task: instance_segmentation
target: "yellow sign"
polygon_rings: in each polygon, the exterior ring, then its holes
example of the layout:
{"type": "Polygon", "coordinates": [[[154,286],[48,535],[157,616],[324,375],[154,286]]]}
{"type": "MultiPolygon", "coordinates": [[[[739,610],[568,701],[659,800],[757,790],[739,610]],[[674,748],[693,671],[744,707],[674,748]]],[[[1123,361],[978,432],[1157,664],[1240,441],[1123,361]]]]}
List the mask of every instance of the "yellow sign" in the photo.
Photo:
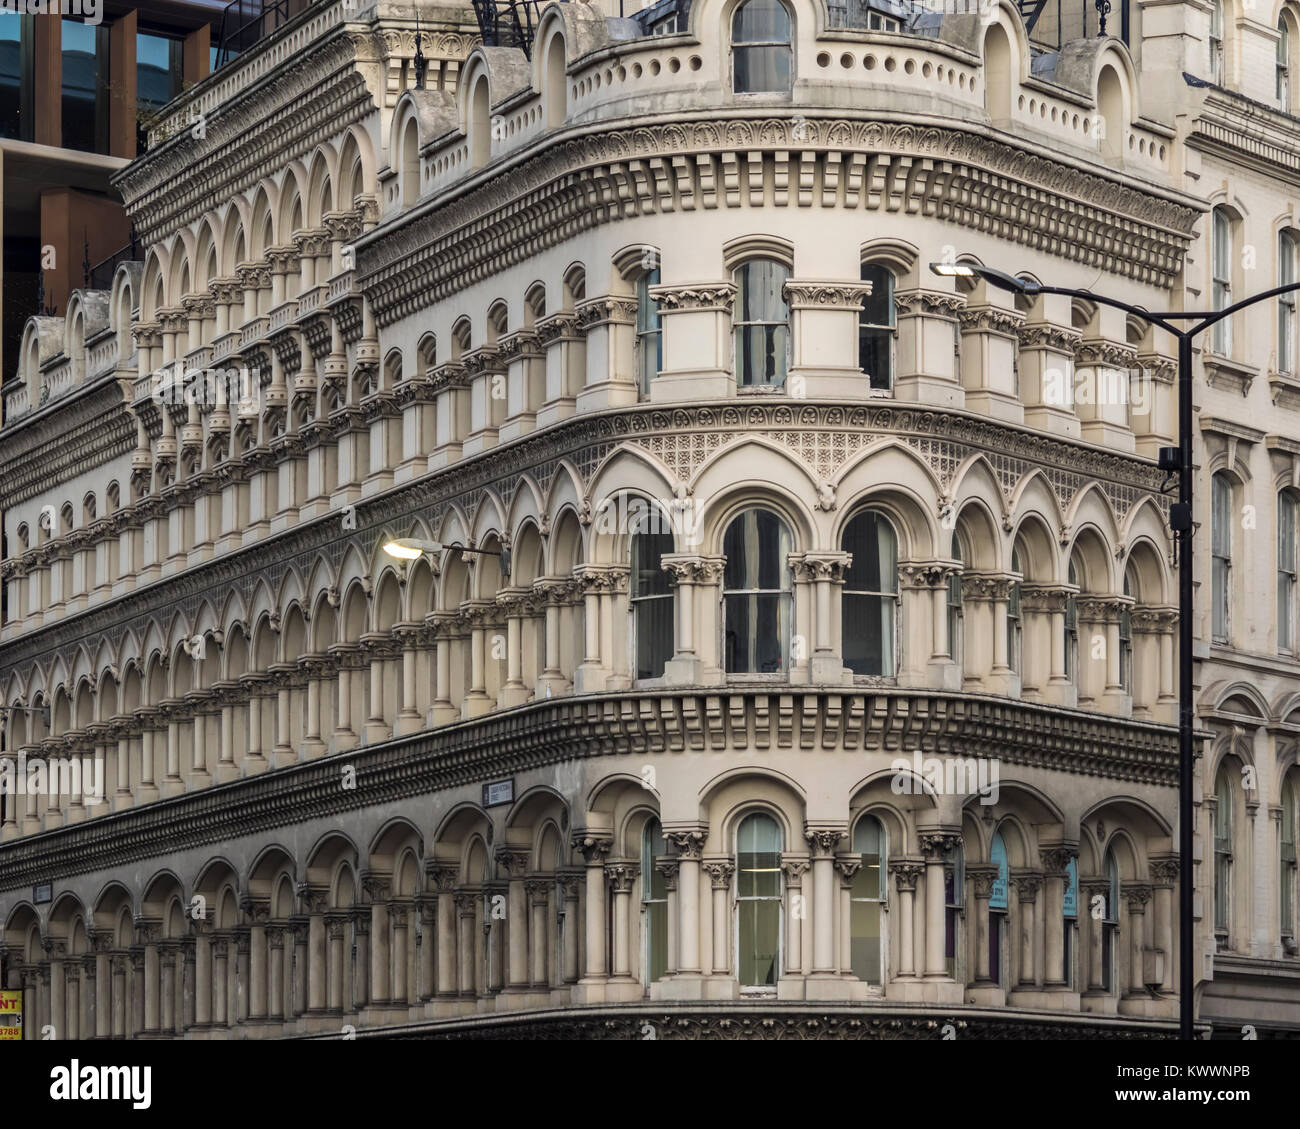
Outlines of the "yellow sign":
{"type": "Polygon", "coordinates": [[[0,1041],[10,1040],[17,1041],[22,1039],[22,1027],[23,1015],[22,998],[23,994],[21,990],[0,990],[0,1041]]]}

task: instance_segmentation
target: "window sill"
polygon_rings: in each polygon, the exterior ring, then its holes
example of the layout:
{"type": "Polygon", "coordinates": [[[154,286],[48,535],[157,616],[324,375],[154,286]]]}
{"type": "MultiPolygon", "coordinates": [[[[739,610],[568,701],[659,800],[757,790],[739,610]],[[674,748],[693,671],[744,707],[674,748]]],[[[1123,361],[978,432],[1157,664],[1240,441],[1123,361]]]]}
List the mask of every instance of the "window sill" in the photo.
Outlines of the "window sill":
{"type": "Polygon", "coordinates": [[[1254,380],[1259,374],[1259,367],[1225,356],[1208,352],[1202,355],[1202,363],[1206,376],[1206,381],[1210,388],[1234,391],[1243,396],[1247,395],[1254,380]]]}

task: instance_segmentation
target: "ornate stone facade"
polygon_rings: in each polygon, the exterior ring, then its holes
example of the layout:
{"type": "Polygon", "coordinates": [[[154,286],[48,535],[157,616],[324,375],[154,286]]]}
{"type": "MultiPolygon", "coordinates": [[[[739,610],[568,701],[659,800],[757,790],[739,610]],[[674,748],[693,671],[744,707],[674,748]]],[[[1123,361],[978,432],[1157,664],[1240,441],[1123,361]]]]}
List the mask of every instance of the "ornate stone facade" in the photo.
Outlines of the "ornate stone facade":
{"type": "MultiPolygon", "coordinates": [[[[544,12],[530,51],[479,47],[460,7],[421,3],[421,87],[410,7],[321,1],[162,113],[151,150],[117,177],[148,253],[62,319],[32,319],[0,436],[6,616],[0,630],[5,756],[59,770],[75,759],[101,787],[6,794],[0,807],[0,963],[7,986],[28,988],[28,1031],[107,1038],[371,1034],[644,1038],[931,1037],[1164,1037],[1177,1021],[1175,599],[1167,495],[1154,455],[1176,435],[1169,343],[1103,309],[936,277],[927,266],[960,255],[1158,308],[1189,302],[1207,213],[1186,153],[1228,146],[1219,90],[1192,117],[1135,78],[1142,37],[1072,44],[1071,65],[1020,65],[1024,20],[1012,4],[904,34],[840,28],[819,38],[820,0],[793,0],[792,87],[747,93],[727,36],[732,4],[696,2],[689,32],[631,37],[596,4],[557,3],[544,12]],[[425,543],[410,562],[384,551],[397,538],[425,543]]],[[[1256,766],[1257,792],[1236,797],[1230,835],[1254,842],[1255,880],[1205,855],[1196,877],[1207,907],[1231,883],[1226,910],[1201,922],[1198,976],[1293,979],[1300,966],[1285,918],[1287,779],[1295,776],[1290,648],[1262,657],[1277,562],[1235,555],[1231,642],[1201,624],[1202,818],[1214,818],[1219,763],[1256,766]]],[[[1269,395],[1245,351],[1210,363],[1239,381],[1207,387],[1198,423],[1210,472],[1250,482],[1296,488],[1300,442],[1282,412],[1248,414],[1239,397],[1269,395]]],[[[1295,1030],[1282,985],[1258,1016],[1216,1002],[1206,1020],[1295,1030]]]]}

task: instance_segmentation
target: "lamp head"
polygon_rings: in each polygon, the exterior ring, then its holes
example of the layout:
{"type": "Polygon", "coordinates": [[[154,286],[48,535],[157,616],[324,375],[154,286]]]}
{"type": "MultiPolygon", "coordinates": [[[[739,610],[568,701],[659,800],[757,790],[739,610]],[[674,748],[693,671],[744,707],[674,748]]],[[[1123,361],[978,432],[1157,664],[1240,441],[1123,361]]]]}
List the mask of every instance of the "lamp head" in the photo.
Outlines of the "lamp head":
{"type": "Polygon", "coordinates": [[[443,547],[441,543],[434,541],[427,541],[409,538],[399,538],[384,543],[383,548],[384,552],[393,557],[401,560],[410,561],[416,560],[426,553],[439,553],[443,547]]]}
{"type": "Polygon", "coordinates": [[[1021,279],[999,270],[976,263],[963,261],[930,263],[931,272],[942,277],[981,278],[1013,292],[1028,295],[1038,294],[1042,289],[1040,284],[1032,280],[1021,279]]]}

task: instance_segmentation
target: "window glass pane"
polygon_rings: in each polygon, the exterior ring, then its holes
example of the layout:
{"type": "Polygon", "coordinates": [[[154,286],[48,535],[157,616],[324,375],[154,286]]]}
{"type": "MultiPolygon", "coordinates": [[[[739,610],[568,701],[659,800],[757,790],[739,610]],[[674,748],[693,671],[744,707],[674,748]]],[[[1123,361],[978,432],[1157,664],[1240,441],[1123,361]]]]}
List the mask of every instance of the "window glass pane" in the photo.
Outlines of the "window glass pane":
{"type": "Polygon", "coordinates": [[[30,20],[11,11],[0,12],[0,137],[20,139],[24,137],[23,104],[26,79],[30,72],[24,41],[29,34],[30,20]]]}
{"type": "Polygon", "coordinates": [[[791,87],[790,71],[791,54],[788,47],[735,47],[734,52],[734,72],[733,83],[735,91],[739,93],[787,92],[791,87]]]}
{"type": "Polygon", "coordinates": [[[780,385],[784,383],[789,349],[789,310],[782,290],[790,272],[783,264],[769,260],[754,260],[739,267],[735,273],[737,296],[734,318],[737,379],[741,387],[765,384],[780,385]]]}
{"type": "Polygon", "coordinates": [[[737,516],[730,525],[724,538],[723,551],[726,557],[724,585],[727,590],[764,590],[789,589],[790,585],[787,557],[792,548],[789,532],[779,517],[770,511],[761,509],[750,509],[737,516]]]}
{"type": "Polygon", "coordinates": [[[855,675],[892,677],[895,673],[894,664],[895,615],[896,601],[891,597],[867,596],[845,592],[842,598],[843,613],[842,642],[844,663],[855,675]]]}
{"type": "Polygon", "coordinates": [[[777,979],[781,912],[780,832],[774,820],[763,814],[754,814],[745,818],[737,832],[738,972],[740,984],[747,986],[775,985],[777,979]]]}
{"type": "Polygon", "coordinates": [[[182,76],[181,69],[181,41],[147,31],[137,33],[137,100],[141,107],[156,110],[180,93],[182,76]]]}
{"type": "Polygon", "coordinates": [[[881,905],[879,901],[854,900],[851,904],[851,969],[855,976],[869,983],[879,983],[881,979],[881,905]]]}
{"type": "Polygon", "coordinates": [[[641,597],[661,595],[672,596],[672,590],[668,574],[660,567],[662,556],[673,552],[673,536],[669,533],[637,533],[632,539],[632,553],[631,568],[634,597],[641,597]]]}
{"type": "Polygon", "coordinates": [[[869,592],[895,592],[897,586],[896,538],[889,520],[874,511],[865,511],[852,519],[846,529],[842,542],[842,550],[852,555],[852,560],[845,572],[844,591],[869,592]]]}
{"type": "Polygon", "coordinates": [[[62,24],[62,142],[64,147],[87,151],[105,152],[107,148],[107,114],[106,95],[108,83],[107,50],[107,27],[85,24],[79,20],[63,19],[62,24]]]}
{"type": "Polygon", "coordinates": [[[894,299],[893,295],[894,281],[892,273],[882,266],[871,264],[863,264],[861,271],[861,280],[872,283],[872,294],[862,300],[862,320],[864,324],[893,327],[894,323],[894,299]]]}
{"type": "Polygon", "coordinates": [[[790,20],[787,10],[776,0],[749,0],[734,11],[732,25],[732,39],[734,43],[748,42],[753,43],[788,42],[790,38],[790,20]]]}
{"type": "Polygon", "coordinates": [[[1008,906],[1008,865],[1005,844],[999,831],[994,836],[991,847],[990,860],[998,872],[990,893],[989,908],[993,910],[1006,910],[1008,906]]]}
{"type": "Polygon", "coordinates": [[[868,816],[859,820],[855,828],[853,850],[862,856],[862,866],[854,877],[852,895],[856,898],[873,898],[878,899],[882,896],[883,882],[883,835],[880,823],[874,817],[868,816]]]}

